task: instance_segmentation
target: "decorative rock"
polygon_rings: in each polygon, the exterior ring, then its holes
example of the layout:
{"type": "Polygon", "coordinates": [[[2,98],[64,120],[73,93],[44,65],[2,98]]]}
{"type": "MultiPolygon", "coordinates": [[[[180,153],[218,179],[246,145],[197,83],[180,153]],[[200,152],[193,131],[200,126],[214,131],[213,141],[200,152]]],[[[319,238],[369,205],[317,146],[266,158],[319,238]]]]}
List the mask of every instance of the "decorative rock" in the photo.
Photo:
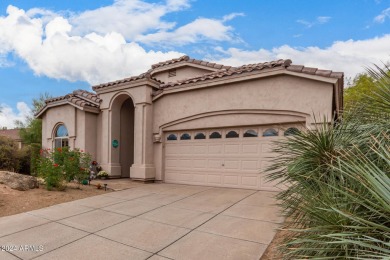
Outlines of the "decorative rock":
{"type": "Polygon", "coordinates": [[[30,189],[38,188],[39,186],[37,179],[35,177],[12,172],[0,171],[0,184],[4,184],[10,187],[10,188],[18,190],[23,191],[30,189]]]}

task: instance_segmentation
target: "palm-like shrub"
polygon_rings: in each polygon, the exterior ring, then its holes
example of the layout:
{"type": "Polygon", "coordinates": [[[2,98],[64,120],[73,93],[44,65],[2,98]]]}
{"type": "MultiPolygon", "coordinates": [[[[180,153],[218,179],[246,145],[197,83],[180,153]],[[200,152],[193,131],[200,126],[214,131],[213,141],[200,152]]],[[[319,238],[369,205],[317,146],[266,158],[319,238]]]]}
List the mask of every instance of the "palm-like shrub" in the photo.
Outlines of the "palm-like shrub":
{"type": "Polygon", "coordinates": [[[319,124],[315,130],[302,132],[286,140],[277,143],[274,150],[279,155],[269,169],[268,177],[288,185],[287,191],[280,192],[278,196],[287,218],[285,229],[290,231],[280,248],[284,257],[288,259],[304,259],[308,258],[325,259],[384,259],[390,257],[390,102],[390,79],[388,71],[378,69],[368,71],[375,78],[376,92],[365,100],[364,104],[345,113],[342,121],[334,125],[319,124]]]}

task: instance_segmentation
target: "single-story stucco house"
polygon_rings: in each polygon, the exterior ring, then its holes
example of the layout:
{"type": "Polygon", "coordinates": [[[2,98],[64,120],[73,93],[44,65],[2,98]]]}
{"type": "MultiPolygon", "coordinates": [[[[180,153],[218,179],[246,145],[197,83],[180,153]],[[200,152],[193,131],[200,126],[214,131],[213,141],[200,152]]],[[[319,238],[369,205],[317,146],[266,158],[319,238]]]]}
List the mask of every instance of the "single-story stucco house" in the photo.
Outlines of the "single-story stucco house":
{"type": "Polygon", "coordinates": [[[20,136],[20,129],[7,129],[5,128],[0,130],[0,136],[8,137],[9,138],[13,140],[16,144],[18,148],[18,149],[22,149],[23,145],[23,142],[21,137],[20,136]]]}
{"type": "Polygon", "coordinates": [[[302,128],[312,129],[315,123],[324,120],[331,123],[338,118],[343,106],[343,73],[291,64],[291,60],[283,60],[233,67],[212,63],[184,56],[179,58],[155,64],[146,72],[140,75],[91,87],[96,93],[79,90],[67,95],[47,100],[45,106],[35,115],[43,120],[42,145],[46,148],[54,148],[64,146],[83,149],[91,154],[112,177],[122,177],[146,181],[152,180],[174,183],[271,190],[276,190],[274,184],[265,182],[262,172],[269,164],[270,148],[271,141],[282,138],[302,128]]]}

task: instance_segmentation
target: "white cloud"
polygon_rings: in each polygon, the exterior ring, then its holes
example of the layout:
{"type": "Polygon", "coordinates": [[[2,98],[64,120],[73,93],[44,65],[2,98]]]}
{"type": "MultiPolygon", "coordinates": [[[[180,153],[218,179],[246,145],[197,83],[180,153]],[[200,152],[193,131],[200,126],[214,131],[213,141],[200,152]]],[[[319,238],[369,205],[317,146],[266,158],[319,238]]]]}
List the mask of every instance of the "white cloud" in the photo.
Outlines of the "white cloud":
{"type": "Polygon", "coordinates": [[[74,81],[80,80],[93,84],[114,80],[141,73],[148,69],[151,64],[178,57],[184,54],[174,51],[160,51],[146,50],[137,43],[161,44],[165,41],[171,44],[181,45],[203,41],[226,41],[237,40],[232,34],[233,28],[223,23],[243,14],[236,13],[225,16],[222,20],[204,18],[200,18],[176,28],[175,23],[163,21],[162,17],[168,13],[178,11],[189,7],[189,0],[167,0],[160,4],[145,2],[138,0],[116,0],[113,5],[83,12],[78,14],[56,13],[48,10],[35,8],[26,11],[13,6],[8,6],[6,16],[0,16],[0,66],[7,66],[6,58],[9,53],[14,53],[28,64],[36,75],[42,75],[52,78],[74,81]]]}
{"type": "Polygon", "coordinates": [[[386,18],[390,18],[390,7],[386,9],[381,12],[381,14],[380,14],[374,18],[374,21],[378,23],[384,23],[386,19],[386,18]]]}
{"type": "Polygon", "coordinates": [[[26,103],[22,102],[18,102],[16,107],[18,111],[15,111],[9,106],[5,104],[0,105],[1,109],[0,116],[0,127],[6,127],[9,129],[16,127],[14,123],[16,119],[24,123],[27,116],[32,116],[32,114],[31,110],[26,103]]]}
{"type": "Polygon", "coordinates": [[[148,69],[150,64],[169,59],[178,57],[184,54],[174,51],[167,52],[153,51],[147,51],[135,42],[128,43],[121,34],[113,32],[102,35],[92,33],[82,36],[71,36],[72,26],[68,20],[62,17],[56,17],[45,24],[40,18],[30,18],[25,11],[9,5],[7,11],[8,15],[0,18],[0,54],[4,55],[8,52],[13,52],[23,59],[37,75],[43,75],[53,78],[74,81],[80,80],[94,84],[114,80],[141,73],[148,69]]]}
{"type": "Polygon", "coordinates": [[[234,41],[239,40],[232,34],[233,28],[230,26],[226,26],[223,22],[234,18],[238,14],[233,14],[232,16],[228,17],[225,16],[222,20],[211,19],[205,18],[199,18],[190,23],[180,27],[175,30],[171,31],[162,31],[155,33],[145,35],[141,35],[136,38],[137,41],[142,42],[148,44],[173,45],[183,45],[191,43],[195,43],[203,40],[226,41],[234,41]]]}
{"type": "Polygon", "coordinates": [[[310,28],[316,25],[319,25],[327,23],[332,18],[329,16],[319,16],[313,21],[309,21],[301,19],[297,20],[296,22],[301,24],[308,28],[310,28]]]}
{"type": "Polygon", "coordinates": [[[235,48],[230,48],[226,50],[219,48],[215,49],[220,53],[220,56],[210,56],[209,58],[216,62],[234,66],[251,63],[258,63],[262,61],[267,61],[279,59],[291,59],[294,64],[304,65],[308,67],[316,67],[322,69],[327,69],[344,72],[346,77],[353,77],[357,74],[365,71],[365,67],[374,64],[378,64],[387,63],[390,59],[390,34],[381,37],[377,37],[370,39],[356,41],[352,40],[335,42],[330,46],[324,49],[315,46],[304,48],[296,48],[286,45],[275,48],[271,50],[261,49],[253,51],[243,50],[235,48]]]}

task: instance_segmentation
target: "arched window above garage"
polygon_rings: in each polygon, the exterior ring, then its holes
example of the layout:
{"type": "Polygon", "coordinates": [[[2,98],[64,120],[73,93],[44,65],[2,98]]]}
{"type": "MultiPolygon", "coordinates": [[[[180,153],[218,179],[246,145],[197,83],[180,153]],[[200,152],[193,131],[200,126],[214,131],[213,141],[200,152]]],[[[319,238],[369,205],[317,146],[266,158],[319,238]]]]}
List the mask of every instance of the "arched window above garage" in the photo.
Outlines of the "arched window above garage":
{"type": "Polygon", "coordinates": [[[168,134],[167,140],[170,141],[177,140],[177,136],[174,134],[170,134],[169,136],[168,134]]]}
{"type": "Polygon", "coordinates": [[[238,138],[239,136],[239,134],[235,131],[230,131],[226,134],[226,138],[238,138]]]}
{"type": "Polygon", "coordinates": [[[209,137],[211,139],[217,139],[222,137],[220,133],[216,131],[214,132],[212,132],[209,137]]]}
{"type": "Polygon", "coordinates": [[[203,133],[197,133],[194,138],[195,139],[206,139],[206,135],[203,133]]]}
{"type": "Polygon", "coordinates": [[[258,137],[258,133],[254,130],[248,130],[244,133],[243,137],[258,137]]]}
{"type": "Polygon", "coordinates": [[[61,125],[58,125],[55,131],[55,135],[54,139],[55,141],[55,145],[54,143],[55,148],[60,148],[69,146],[68,131],[65,125],[63,124],[59,124],[61,125]]]}
{"type": "Polygon", "coordinates": [[[293,127],[290,128],[289,128],[284,132],[284,136],[290,136],[295,135],[299,133],[299,130],[297,128],[293,127]]]}
{"type": "Polygon", "coordinates": [[[180,140],[191,140],[191,135],[187,133],[185,133],[181,135],[180,140]]]}
{"type": "Polygon", "coordinates": [[[263,132],[263,136],[266,137],[278,136],[278,134],[277,130],[273,129],[275,128],[272,128],[268,129],[263,132]]]}

